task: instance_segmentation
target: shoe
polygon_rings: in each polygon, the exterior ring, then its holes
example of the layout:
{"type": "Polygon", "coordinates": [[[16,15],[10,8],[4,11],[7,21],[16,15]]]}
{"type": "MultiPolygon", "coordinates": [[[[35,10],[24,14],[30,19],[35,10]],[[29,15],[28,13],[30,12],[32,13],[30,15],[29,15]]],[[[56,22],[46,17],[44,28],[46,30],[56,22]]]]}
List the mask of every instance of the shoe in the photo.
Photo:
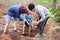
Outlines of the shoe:
{"type": "Polygon", "coordinates": [[[20,32],[20,30],[14,30],[14,32],[20,32]]]}
{"type": "Polygon", "coordinates": [[[38,38],[42,37],[42,35],[38,33],[35,37],[38,38]]]}
{"type": "Polygon", "coordinates": [[[8,32],[3,32],[3,34],[2,35],[8,34],[6,33],[8,32]]]}

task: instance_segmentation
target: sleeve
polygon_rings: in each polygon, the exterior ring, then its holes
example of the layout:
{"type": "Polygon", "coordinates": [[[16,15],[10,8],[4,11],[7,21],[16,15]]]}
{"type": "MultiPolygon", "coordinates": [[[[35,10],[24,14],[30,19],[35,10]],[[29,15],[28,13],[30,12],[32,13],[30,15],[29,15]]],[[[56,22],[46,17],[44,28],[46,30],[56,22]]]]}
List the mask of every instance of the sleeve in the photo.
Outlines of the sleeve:
{"type": "Polygon", "coordinates": [[[24,21],[26,21],[27,23],[26,16],[27,15],[24,15],[24,19],[23,17],[24,21]]]}
{"type": "Polygon", "coordinates": [[[43,11],[44,10],[39,10],[39,15],[40,13],[41,19],[38,21],[40,22],[44,21],[46,17],[43,11]]]}
{"type": "Polygon", "coordinates": [[[47,10],[47,14],[46,18],[49,17],[50,17],[50,12],[51,11],[47,10]]]}

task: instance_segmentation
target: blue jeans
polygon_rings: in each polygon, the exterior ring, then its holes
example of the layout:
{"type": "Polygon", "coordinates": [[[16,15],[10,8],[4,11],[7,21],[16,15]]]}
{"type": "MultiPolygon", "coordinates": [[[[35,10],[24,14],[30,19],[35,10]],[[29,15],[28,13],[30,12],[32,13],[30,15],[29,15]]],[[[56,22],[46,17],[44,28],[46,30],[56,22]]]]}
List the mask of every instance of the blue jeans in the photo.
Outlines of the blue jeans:
{"type": "Polygon", "coordinates": [[[49,17],[47,18],[42,22],[40,22],[38,26],[39,28],[39,34],[42,35],[44,29],[49,17]]]}

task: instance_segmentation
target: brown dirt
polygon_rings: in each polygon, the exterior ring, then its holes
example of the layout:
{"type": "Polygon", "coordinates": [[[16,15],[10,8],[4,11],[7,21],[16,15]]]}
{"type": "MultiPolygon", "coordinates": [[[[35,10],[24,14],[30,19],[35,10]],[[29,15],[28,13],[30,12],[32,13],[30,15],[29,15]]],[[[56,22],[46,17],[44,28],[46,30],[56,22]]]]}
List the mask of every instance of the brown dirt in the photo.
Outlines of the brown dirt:
{"type": "MultiPolygon", "coordinates": [[[[0,40],[36,40],[34,39],[38,40],[35,38],[35,35],[38,33],[39,29],[37,29],[33,28],[31,32],[30,36],[29,36],[27,31],[24,32],[26,32],[24,36],[23,34],[22,36],[22,28],[23,26],[21,22],[18,22],[17,27],[19,31],[20,29],[21,32],[17,33],[19,32],[14,32],[13,29],[13,25],[12,25],[14,21],[13,18],[11,24],[9,28],[8,33],[7,35],[2,35],[3,31],[6,21],[7,15],[4,16],[1,16],[0,19],[0,40]]],[[[44,34],[47,34],[49,29],[49,25],[47,24],[44,30],[44,34]]],[[[25,28],[28,30],[28,27],[25,28]]],[[[37,16],[33,15],[34,16],[36,17],[37,16]]],[[[35,18],[34,17],[34,19],[35,19],[35,18]]]]}
{"type": "MultiPolygon", "coordinates": [[[[7,35],[2,35],[3,32],[3,30],[6,23],[7,15],[0,17],[0,40],[52,40],[52,38],[55,38],[54,36],[51,38],[52,35],[54,35],[54,34],[52,34],[53,30],[52,29],[58,26],[57,25],[59,26],[58,23],[55,23],[55,21],[52,21],[52,19],[49,19],[49,20],[44,30],[44,34],[45,34],[43,37],[40,38],[35,38],[35,35],[38,33],[39,30],[38,29],[34,29],[34,28],[32,29],[33,31],[31,31],[30,38],[27,32],[25,35],[22,35],[22,27],[24,26],[21,24],[21,22],[20,22],[17,25],[17,27],[21,32],[18,33],[18,32],[15,32],[13,31],[13,25],[12,24],[15,24],[13,23],[15,21],[12,19],[12,21],[8,31],[8,34],[7,35]],[[52,35],[51,35],[52,34],[52,35]]],[[[36,17],[36,14],[33,15],[32,13],[32,17],[34,20],[37,20],[38,19],[38,17],[36,17]],[[37,18],[37,19],[36,19],[37,18]]],[[[48,9],[50,6],[48,6],[49,4],[48,5],[44,3],[41,3],[42,5],[46,6],[48,9]]],[[[58,40],[60,37],[57,38],[58,40]]],[[[2,15],[1,13],[3,13],[1,12],[0,14],[2,15]]],[[[39,4],[38,2],[37,4],[39,4]]],[[[56,33],[56,32],[53,32],[56,33]]],[[[0,11],[1,11],[1,10],[0,11]]],[[[59,32],[60,33],[60,32],[59,32]]]]}
{"type": "Polygon", "coordinates": [[[60,40],[60,28],[55,28],[52,32],[52,40],[60,40]]]}

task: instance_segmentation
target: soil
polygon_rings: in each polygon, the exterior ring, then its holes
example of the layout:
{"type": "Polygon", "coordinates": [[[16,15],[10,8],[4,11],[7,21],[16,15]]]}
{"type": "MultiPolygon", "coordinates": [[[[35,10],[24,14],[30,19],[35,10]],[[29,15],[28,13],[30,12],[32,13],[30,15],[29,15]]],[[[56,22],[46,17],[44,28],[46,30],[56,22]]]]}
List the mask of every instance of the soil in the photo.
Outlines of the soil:
{"type": "MultiPolygon", "coordinates": [[[[53,18],[49,18],[49,19],[44,30],[44,33],[43,34],[45,35],[40,38],[36,38],[35,35],[38,33],[39,29],[37,29],[33,28],[31,32],[29,33],[31,33],[30,36],[29,36],[27,31],[24,32],[26,32],[24,36],[22,33],[22,28],[23,26],[22,22],[18,22],[17,27],[17,29],[21,31],[21,32],[14,32],[13,29],[14,20],[12,18],[11,25],[9,27],[8,34],[4,35],[2,35],[4,28],[6,23],[7,15],[2,15],[4,16],[0,16],[0,40],[55,40],[56,37],[56,40],[59,40],[60,38],[59,34],[60,36],[60,31],[53,31],[57,29],[56,27],[60,26],[60,23],[58,23],[53,20],[51,19],[53,18]],[[58,36],[55,35],[58,34],[58,36]],[[55,28],[55,29],[54,30],[54,28],[55,28]]],[[[32,18],[35,20],[39,19],[37,18],[35,13],[34,16],[32,13],[32,18]]],[[[46,5],[43,3],[42,5],[46,6],[48,8],[51,6],[46,5]]],[[[28,30],[28,27],[25,28],[28,30]]],[[[39,4],[38,2],[37,4],[39,4]]],[[[60,30],[59,28],[58,30],[60,30]]]]}
{"type": "MultiPolygon", "coordinates": [[[[14,32],[13,30],[13,26],[14,20],[12,18],[11,25],[9,27],[8,34],[4,35],[2,35],[4,28],[6,23],[7,15],[3,15],[5,16],[1,16],[0,19],[0,40],[37,40],[37,38],[35,38],[35,35],[38,33],[39,29],[37,27],[37,29],[33,27],[31,33],[30,31],[30,36],[27,34],[29,34],[28,31],[24,31],[27,32],[23,35],[22,33],[22,29],[23,25],[21,21],[19,23],[18,21],[17,28],[17,29],[21,31],[21,32],[14,32]]],[[[44,30],[44,34],[47,34],[49,29],[49,24],[47,24],[44,30]]],[[[28,30],[28,27],[26,27],[26,30],[28,30]]],[[[34,15],[33,14],[33,16],[34,16],[34,15]]]]}

